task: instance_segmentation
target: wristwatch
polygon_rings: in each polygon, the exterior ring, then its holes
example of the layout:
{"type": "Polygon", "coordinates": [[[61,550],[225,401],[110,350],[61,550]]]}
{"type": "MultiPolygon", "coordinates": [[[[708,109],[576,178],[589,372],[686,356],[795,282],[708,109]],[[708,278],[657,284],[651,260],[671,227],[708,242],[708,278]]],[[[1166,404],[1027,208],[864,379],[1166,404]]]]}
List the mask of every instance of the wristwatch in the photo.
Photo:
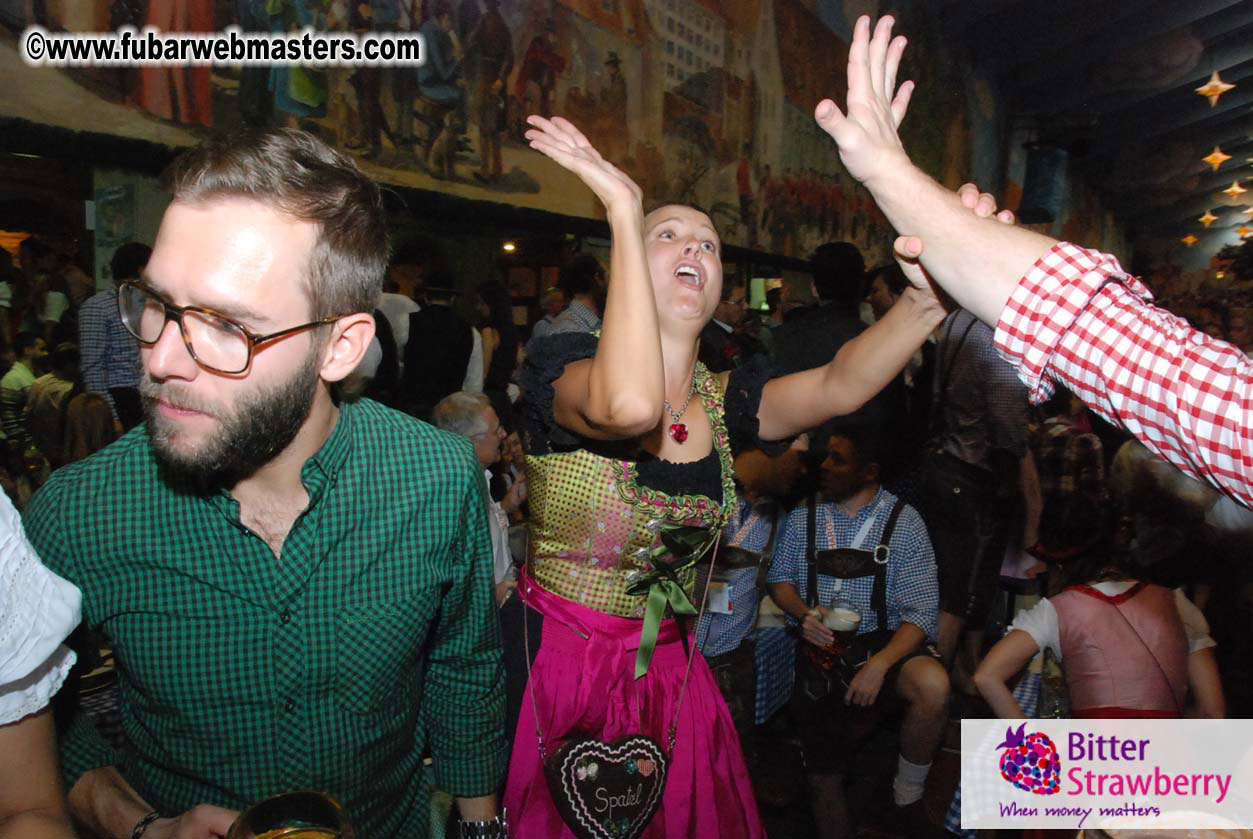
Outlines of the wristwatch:
{"type": "Polygon", "coordinates": [[[500,814],[495,819],[480,821],[460,820],[460,839],[507,839],[508,835],[506,812],[503,807],[500,814]]]}

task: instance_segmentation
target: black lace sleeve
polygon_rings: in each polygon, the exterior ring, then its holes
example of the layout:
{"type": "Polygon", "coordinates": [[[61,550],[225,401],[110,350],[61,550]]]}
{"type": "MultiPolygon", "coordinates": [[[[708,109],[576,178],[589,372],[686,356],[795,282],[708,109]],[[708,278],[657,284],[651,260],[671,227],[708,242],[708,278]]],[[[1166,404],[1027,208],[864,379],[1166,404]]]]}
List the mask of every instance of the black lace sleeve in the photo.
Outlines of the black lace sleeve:
{"type": "Polygon", "coordinates": [[[758,438],[759,430],[758,411],[764,386],[775,374],[770,359],[763,353],[751,357],[743,364],[730,372],[724,408],[726,423],[733,453],[738,454],[744,450],[759,449],[773,457],[786,451],[791,441],[763,441],[758,438]]]}
{"type": "Polygon", "coordinates": [[[532,340],[527,346],[527,356],[519,378],[525,401],[524,420],[525,447],[529,453],[542,454],[579,446],[580,439],[557,425],[553,414],[554,382],[562,375],[566,366],[572,362],[594,357],[599,339],[591,333],[579,332],[564,332],[532,340]]]}

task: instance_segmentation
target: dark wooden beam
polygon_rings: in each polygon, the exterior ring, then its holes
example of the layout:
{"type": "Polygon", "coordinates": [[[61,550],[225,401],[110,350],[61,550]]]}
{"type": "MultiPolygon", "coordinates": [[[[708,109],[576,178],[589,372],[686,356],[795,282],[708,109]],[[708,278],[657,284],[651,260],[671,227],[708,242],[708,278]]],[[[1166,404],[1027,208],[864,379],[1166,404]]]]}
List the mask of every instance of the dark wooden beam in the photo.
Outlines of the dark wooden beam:
{"type": "Polygon", "coordinates": [[[976,27],[989,18],[995,16],[1022,5],[1022,0],[942,0],[934,12],[947,32],[954,35],[965,36],[971,28],[976,27]]]}
{"type": "Polygon", "coordinates": [[[1206,108],[1209,104],[1194,91],[1205,83],[1213,70],[1218,70],[1225,81],[1238,83],[1253,64],[1253,21],[1233,33],[1239,37],[1214,46],[1187,77],[1166,88],[1125,92],[1084,99],[1078,94],[1049,100],[1042,105],[1056,112],[1078,110],[1101,115],[1115,115],[1143,108],[1163,107],[1165,102],[1174,107],[1200,104],[1206,108]]]}
{"type": "Polygon", "coordinates": [[[1253,204],[1253,170],[1246,166],[1245,170],[1248,174],[1241,179],[1233,173],[1227,173],[1225,177],[1206,178],[1184,198],[1164,207],[1146,208],[1141,212],[1125,211],[1119,214],[1120,219],[1131,225],[1155,228],[1177,224],[1191,224],[1208,210],[1217,215],[1232,212],[1253,204]],[[1236,180],[1248,191],[1234,200],[1221,193],[1227,188],[1236,180]]]}
{"type": "Polygon", "coordinates": [[[1238,130],[1240,125],[1253,125],[1253,63],[1248,73],[1241,77],[1242,84],[1224,95],[1215,108],[1211,108],[1205,103],[1201,109],[1192,108],[1181,112],[1172,119],[1168,113],[1158,113],[1129,123],[1142,133],[1138,135],[1146,142],[1157,144],[1182,140],[1195,140],[1204,145],[1207,138],[1238,130]]]}
{"type": "Polygon", "coordinates": [[[1006,85],[1021,92],[1025,101],[1037,100],[1041,94],[1055,101],[1059,91],[1077,95],[1090,88],[1089,75],[1092,68],[1106,58],[1141,45],[1167,33],[1186,28],[1195,37],[1206,44],[1230,31],[1253,23],[1253,5],[1245,0],[1156,0],[1156,2],[1121,4],[1131,7],[1129,14],[1107,21],[1106,25],[1080,42],[1063,42],[1043,56],[1026,56],[1015,66],[1009,68],[1004,78],[1006,85]]]}
{"type": "Polygon", "coordinates": [[[1046,60],[1048,56],[1059,53],[1067,56],[1066,63],[1071,65],[1075,57],[1070,50],[1108,27],[1117,25],[1136,14],[1143,3],[1131,0],[1053,0],[1053,2],[1028,2],[988,17],[970,30],[972,48],[982,64],[1001,78],[1023,64],[1046,60]]]}
{"type": "Polygon", "coordinates": [[[1159,146],[1172,142],[1186,141],[1209,147],[1202,154],[1209,152],[1215,142],[1245,133],[1253,133],[1253,110],[1249,107],[1253,99],[1253,59],[1223,72],[1223,78],[1238,86],[1221,97],[1216,106],[1211,108],[1206,100],[1196,94],[1194,89],[1200,82],[1179,86],[1168,92],[1129,108],[1094,116],[1095,130],[1089,137],[1095,155],[1109,157],[1116,156],[1137,145],[1159,146]]]}

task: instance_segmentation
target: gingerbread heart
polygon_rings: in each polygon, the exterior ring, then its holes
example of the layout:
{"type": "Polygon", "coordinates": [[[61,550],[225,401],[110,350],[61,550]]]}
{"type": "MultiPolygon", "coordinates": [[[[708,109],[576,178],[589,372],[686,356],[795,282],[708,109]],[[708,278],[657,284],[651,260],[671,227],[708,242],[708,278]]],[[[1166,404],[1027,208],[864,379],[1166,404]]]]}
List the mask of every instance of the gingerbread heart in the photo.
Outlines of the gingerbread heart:
{"type": "Polygon", "coordinates": [[[667,759],[656,741],[642,735],[631,735],[610,743],[588,738],[569,740],[545,760],[544,767],[550,793],[559,813],[578,839],[637,839],[652,820],[661,803],[668,766],[667,759]]]}

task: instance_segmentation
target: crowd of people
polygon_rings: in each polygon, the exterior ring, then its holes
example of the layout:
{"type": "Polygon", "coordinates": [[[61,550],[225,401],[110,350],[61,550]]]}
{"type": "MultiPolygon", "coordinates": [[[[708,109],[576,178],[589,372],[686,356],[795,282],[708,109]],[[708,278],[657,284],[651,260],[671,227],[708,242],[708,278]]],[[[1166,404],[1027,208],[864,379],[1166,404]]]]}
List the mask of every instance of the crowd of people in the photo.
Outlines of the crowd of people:
{"type": "Polygon", "coordinates": [[[862,749],[886,731],[897,754],[881,810],[903,836],[936,835],[923,795],[951,715],[1022,715],[1008,685],[1045,649],[1062,663],[1074,716],[1222,717],[1228,709],[1202,579],[1172,579],[1163,526],[1208,528],[1217,554],[1243,557],[1253,494],[1249,359],[1159,308],[1113,258],[1027,232],[971,185],[954,195],[913,167],[896,136],[914,84],[895,85],[905,40],[862,18],[851,44],[847,110],[826,99],[815,117],[896,230],[898,264],[867,272],[855,247],[832,242],[813,256],[815,306],[749,318],[743,286],[724,281],[719,233],[702,209],[646,198],[566,119],[529,118],[528,143],[580,179],[603,205],[614,242],[607,267],[586,254],[568,260],[529,335],[514,323],[508,287],[485,281],[473,307],[457,303],[467,283],[424,266],[420,301],[397,292],[409,255],[390,254],[381,192],[345,155],[292,128],[210,141],[182,155],[166,175],[172,198],[152,247],[125,245],[112,260],[113,288],[71,303],[69,272],[33,245],[30,274],[9,268],[11,297],[42,301],[6,319],[15,356],[0,386],[0,420],[20,459],[0,502],[0,745],[0,836],[163,837],[224,837],[242,809],[289,789],[321,790],[339,800],[360,836],[428,836],[433,798],[453,797],[461,836],[762,837],[768,752],[797,747],[805,783],[782,806],[804,808],[821,839],[852,836],[864,811],[862,749]],[[112,702],[65,714],[59,731],[47,707],[76,659],[97,658],[102,645],[113,659],[112,702]],[[1007,580],[1036,580],[1049,597],[1014,616],[998,604],[1007,580]],[[1147,516],[1147,497],[1189,516],[1147,516]]]}
{"type": "MultiPolygon", "coordinates": [[[[93,281],[62,250],[34,236],[21,240],[16,265],[7,251],[0,253],[0,361],[6,370],[0,380],[0,483],[19,511],[54,469],[92,454],[141,421],[138,391],[138,349],[133,339],[124,330],[118,317],[115,288],[97,292],[93,281]],[[75,289],[70,294],[57,289],[75,289]]],[[[130,243],[117,248],[110,265],[111,276],[119,282],[140,277],[150,249],[145,245],[130,243]]]]}

